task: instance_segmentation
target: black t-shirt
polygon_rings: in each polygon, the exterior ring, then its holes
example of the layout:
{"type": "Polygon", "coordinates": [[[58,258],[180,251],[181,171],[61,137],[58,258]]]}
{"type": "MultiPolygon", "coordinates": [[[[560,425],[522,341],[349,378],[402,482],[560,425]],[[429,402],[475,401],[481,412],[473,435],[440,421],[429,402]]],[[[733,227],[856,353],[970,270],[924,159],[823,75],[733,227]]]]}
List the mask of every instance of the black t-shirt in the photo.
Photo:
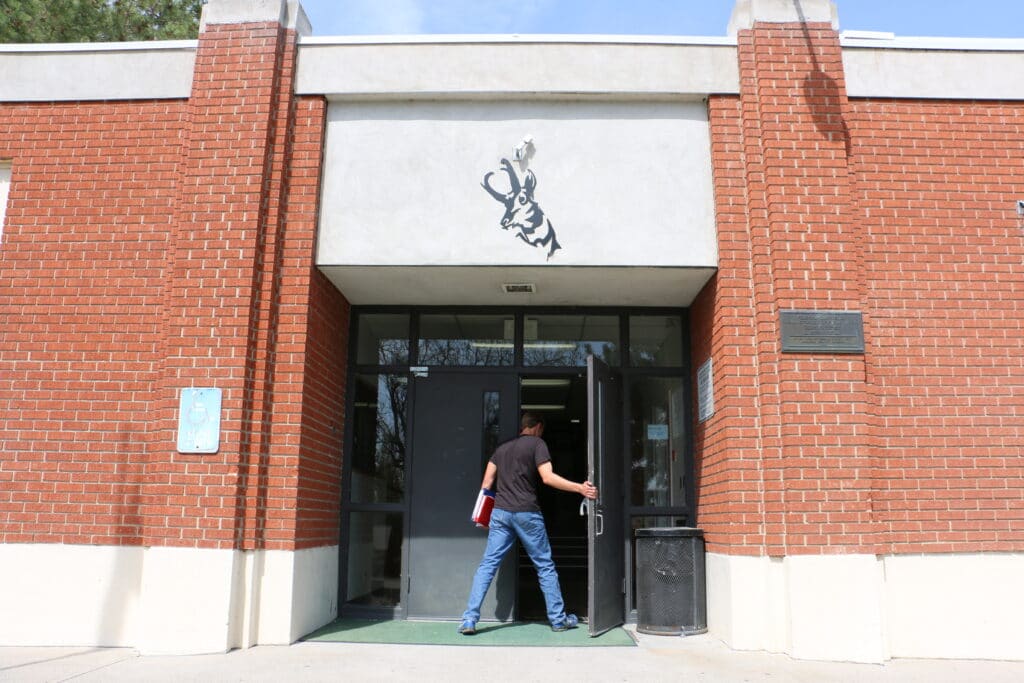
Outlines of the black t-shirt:
{"type": "Polygon", "coordinates": [[[525,512],[540,511],[537,494],[540,478],[538,467],[551,459],[547,446],[541,438],[528,435],[522,435],[499,446],[491,458],[497,469],[495,507],[509,512],[525,512]]]}

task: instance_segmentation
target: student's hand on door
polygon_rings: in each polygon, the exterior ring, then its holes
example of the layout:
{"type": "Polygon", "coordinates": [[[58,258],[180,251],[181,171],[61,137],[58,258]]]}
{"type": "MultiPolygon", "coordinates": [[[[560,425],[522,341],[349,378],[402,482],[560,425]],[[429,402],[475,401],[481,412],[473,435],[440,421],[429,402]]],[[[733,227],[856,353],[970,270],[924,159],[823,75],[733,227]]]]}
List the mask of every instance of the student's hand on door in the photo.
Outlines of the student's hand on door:
{"type": "Polygon", "coordinates": [[[598,494],[597,489],[588,481],[584,481],[580,486],[580,494],[589,499],[596,499],[598,494]]]}

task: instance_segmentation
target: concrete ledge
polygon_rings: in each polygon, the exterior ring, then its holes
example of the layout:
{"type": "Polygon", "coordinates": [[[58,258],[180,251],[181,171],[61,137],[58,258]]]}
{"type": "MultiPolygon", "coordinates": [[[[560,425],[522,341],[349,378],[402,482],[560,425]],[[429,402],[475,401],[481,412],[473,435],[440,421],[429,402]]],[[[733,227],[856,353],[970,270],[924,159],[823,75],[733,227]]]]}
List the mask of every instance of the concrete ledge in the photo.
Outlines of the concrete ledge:
{"type": "Polygon", "coordinates": [[[0,559],[6,586],[19,589],[0,591],[0,646],[73,646],[134,647],[144,654],[180,654],[213,653],[260,644],[289,644],[335,618],[337,612],[338,546],[329,546],[293,551],[241,551],[187,548],[86,546],[51,544],[1,544],[0,559]]]}
{"type": "Polygon", "coordinates": [[[159,99],[182,99],[190,97],[197,41],[153,41],[151,42],[24,45],[0,45],[0,102],[159,99]]]}
{"type": "Polygon", "coordinates": [[[288,2],[284,0],[206,0],[203,5],[200,23],[200,32],[209,24],[232,24],[278,22],[285,25],[288,17],[288,2]]]}
{"type": "Polygon", "coordinates": [[[114,647],[135,645],[138,638],[144,552],[142,547],[80,546],[53,544],[0,544],[0,565],[3,569],[4,586],[0,596],[0,646],[75,646],[84,645],[114,647]]]}
{"type": "Polygon", "coordinates": [[[332,98],[386,95],[394,97],[479,95],[486,97],[491,93],[540,95],[549,94],[611,95],[643,93],[646,98],[661,95],[681,98],[698,99],[710,93],[739,93],[738,63],[734,44],[683,44],[659,43],[655,37],[648,43],[567,41],[553,42],[514,37],[475,42],[454,41],[440,36],[417,41],[398,40],[388,43],[303,40],[300,45],[296,81],[296,94],[322,94],[332,98]]]}
{"type": "Polygon", "coordinates": [[[896,657],[1024,660],[1024,645],[1019,636],[1020,615],[1024,612],[1024,589],[1019,578],[1024,574],[1024,553],[983,553],[975,554],[896,555],[883,557],[867,555],[820,555],[777,558],[707,554],[707,588],[709,632],[735,649],[780,652],[800,659],[880,663],[896,657]]]}
{"type": "Polygon", "coordinates": [[[751,29],[757,22],[774,23],[830,23],[834,28],[838,28],[838,18],[835,3],[830,0],[737,0],[727,28],[729,34],[734,35],[740,30],[751,29]]]}
{"type": "Polygon", "coordinates": [[[844,47],[842,53],[848,97],[959,99],[993,99],[1024,100],[1024,43],[1017,52],[1008,49],[978,50],[929,49],[925,48],[901,49],[890,48],[885,41],[874,41],[884,44],[876,48],[860,47],[844,47]]]}

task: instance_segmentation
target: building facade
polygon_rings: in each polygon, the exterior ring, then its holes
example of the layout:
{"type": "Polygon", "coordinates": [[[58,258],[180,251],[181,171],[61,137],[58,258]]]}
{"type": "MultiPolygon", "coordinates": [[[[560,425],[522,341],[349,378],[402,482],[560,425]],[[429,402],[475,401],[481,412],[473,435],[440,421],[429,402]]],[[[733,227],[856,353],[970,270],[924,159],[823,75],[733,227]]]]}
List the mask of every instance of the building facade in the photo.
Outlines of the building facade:
{"type": "MultiPolygon", "coordinates": [[[[1021,658],[1024,558],[1024,42],[840,35],[832,2],[739,0],[727,38],[430,37],[375,39],[313,38],[298,2],[209,0],[197,42],[0,46],[0,538],[1,644],[133,646],[145,652],[205,652],[295,640],[343,613],[446,619],[465,592],[484,538],[466,521],[484,452],[513,432],[520,408],[546,411],[557,471],[591,477],[595,424],[607,438],[598,475],[609,506],[602,517],[623,586],[611,601],[624,619],[636,618],[631,533],[640,526],[698,525],[706,540],[708,627],[730,646],[807,658],[879,662],[894,657],[1021,658]],[[595,413],[587,357],[608,371],[608,394],[595,413]]],[[[574,500],[547,500],[570,603],[594,591],[574,540],[587,536],[574,500]]],[[[532,598],[513,565],[495,589],[491,618],[529,618],[532,598]]]]}

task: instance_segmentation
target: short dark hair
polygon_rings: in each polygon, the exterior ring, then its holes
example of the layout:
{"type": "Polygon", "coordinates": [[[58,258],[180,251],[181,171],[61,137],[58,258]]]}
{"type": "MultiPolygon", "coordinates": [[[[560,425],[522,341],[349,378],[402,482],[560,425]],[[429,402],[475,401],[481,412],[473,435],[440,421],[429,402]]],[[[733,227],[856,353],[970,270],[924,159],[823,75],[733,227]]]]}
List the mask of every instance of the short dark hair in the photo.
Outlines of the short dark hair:
{"type": "Polygon", "coordinates": [[[522,414],[521,423],[521,429],[530,429],[538,425],[544,425],[545,421],[542,415],[535,412],[527,411],[522,414]]]}

